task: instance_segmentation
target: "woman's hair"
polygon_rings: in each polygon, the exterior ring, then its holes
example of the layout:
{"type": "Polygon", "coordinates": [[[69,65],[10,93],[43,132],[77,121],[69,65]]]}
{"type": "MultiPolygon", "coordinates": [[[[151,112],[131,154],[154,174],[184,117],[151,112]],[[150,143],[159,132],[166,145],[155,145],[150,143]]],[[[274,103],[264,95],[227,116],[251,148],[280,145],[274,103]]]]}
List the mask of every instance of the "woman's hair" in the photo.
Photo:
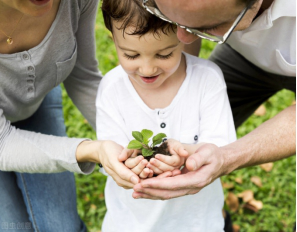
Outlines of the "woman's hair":
{"type": "MultiPolygon", "coordinates": [[[[103,0],[101,8],[102,9],[105,26],[112,32],[113,26],[113,21],[120,22],[123,24],[116,29],[123,30],[123,36],[127,27],[132,27],[135,29],[131,32],[126,34],[133,35],[137,35],[142,36],[148,33],[152,33],[155,35],[160,35],[160,31],[166,34],[170,31],[176,31],[176,26],[165,21],[153,15],[143,8],[142,4],[142,0],[103,0]]],[[[153,0],[149,0],[150,4],[155,4],[153,0]]]]}

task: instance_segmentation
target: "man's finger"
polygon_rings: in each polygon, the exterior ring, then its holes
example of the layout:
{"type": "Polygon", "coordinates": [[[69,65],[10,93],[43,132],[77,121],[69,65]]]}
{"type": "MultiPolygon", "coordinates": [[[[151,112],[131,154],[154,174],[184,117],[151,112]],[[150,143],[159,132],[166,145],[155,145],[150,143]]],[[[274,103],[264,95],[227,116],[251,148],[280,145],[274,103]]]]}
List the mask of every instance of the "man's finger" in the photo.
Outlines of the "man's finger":
{"type": "Polygon", "coordinates": [[[195,171],[202,167],[204,165],[209,164],[208,157],[207,155],[203,155],[198,152],[199,153],[195,153],[189,157],[186,161],[186,165],[185,165],[189,171],[195,171]]]}
{"type": "Polygon", "coordinates": [[[160,200],[166,200],[182,196],[192,194],[199,192],[199,189],[195,190],[188,190],[190,189],[182,190],[176,190],[172,191],[168,190],[148,189],[147,188],[145,192],[133,192],[132,197],[136,199],[145,198],[143,199],[160,200]]]}
{"type": "Polygon", "coordinates": [[[167,190],[173,190],[188,189],[195,188],[198,180],[198,176],[197,174],[196,176],[194,172],[189,172],[187,173],[182,175],[178,175],[173,177],[165,178],[152,178],[144,180],[140,183],[134,186],[134,191],[139,192],[143,192],[143,189],[148,188],[158,189],[167,190]]]}

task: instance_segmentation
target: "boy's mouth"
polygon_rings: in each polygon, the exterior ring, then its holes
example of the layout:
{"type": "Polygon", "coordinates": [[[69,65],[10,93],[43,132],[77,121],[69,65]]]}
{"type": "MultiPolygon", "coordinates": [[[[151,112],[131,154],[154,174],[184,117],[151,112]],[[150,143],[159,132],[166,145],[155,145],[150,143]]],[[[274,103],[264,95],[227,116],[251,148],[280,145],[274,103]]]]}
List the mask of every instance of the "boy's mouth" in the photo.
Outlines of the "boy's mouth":
{"type": "Polygon", "coordinates": [[[141,79],[146,83],[152,83],[156,81],[159,76],[160,75],[155,75],[157,76],[144,77],[146,76],[140,76],[141,79]]]}

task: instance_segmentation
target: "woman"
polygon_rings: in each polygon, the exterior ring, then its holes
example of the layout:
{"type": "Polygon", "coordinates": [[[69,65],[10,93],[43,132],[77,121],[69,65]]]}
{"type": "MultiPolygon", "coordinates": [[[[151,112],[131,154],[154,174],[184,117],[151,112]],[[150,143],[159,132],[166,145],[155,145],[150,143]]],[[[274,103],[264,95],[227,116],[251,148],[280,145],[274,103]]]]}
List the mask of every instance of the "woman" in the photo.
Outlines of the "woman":
{"type": "Polygon", "coordinates": [[[0,0],[0,171],[0,230],[13,229],[25,229],[29,231],[86,231],[85,226],[79,218],[76,207],[75,183],[73,174],[67,171],[82,173],[89,173],[93,171],[95,164],[91,162],[102,163],[119,185],[132,188],[131,178],[135,184],[139,181],[138,177],[126,169],[116,160],[123,147],[111,142],[90,141],[86,139],[71,139],[65,137],[65,128],[62,115],[60,82],[64,82],[68,94],[94,128],[95,122],[95,97],[98,85],[101,79],[101,75],[98,71],[95,56],[94,25],[97,9],[98,0],[75,0],[71,1],[57,0],[0,0]],[[30,173],[52,173],[54,172],[64,172],[56,174],[27,174],[30,173]],[[115,155],[112,157],[105,155],[105,151],[115,155]],[[113,170],[119,170],[120,174],[116,174],[113,170]]]}

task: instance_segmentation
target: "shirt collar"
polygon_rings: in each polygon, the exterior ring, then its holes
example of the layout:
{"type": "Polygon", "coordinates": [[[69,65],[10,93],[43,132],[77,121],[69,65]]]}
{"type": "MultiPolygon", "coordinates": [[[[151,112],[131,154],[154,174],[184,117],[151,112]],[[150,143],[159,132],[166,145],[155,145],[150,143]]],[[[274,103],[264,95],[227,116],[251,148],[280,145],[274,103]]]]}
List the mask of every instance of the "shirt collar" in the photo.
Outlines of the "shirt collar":
{"type": "Polygon", "coordinates": [[[270,7],[263,12],[248,28],[238,33],[241,36],[245,36],[245,34],[249,34],[249,32],[256,31],[265,30],[271,28],[273,25],[273,21],[281,17],[296,17],[296,11],[295,13],[296,5],[296,0],[274,0],[270,7]]]}
{"type": "Polygon", "coordinates": [[[273,21],[281,17],[296,17],[296,0],[275,0],[270,7],[271,9],[270,14],[271,12],[271,20],[273,21]]]}

